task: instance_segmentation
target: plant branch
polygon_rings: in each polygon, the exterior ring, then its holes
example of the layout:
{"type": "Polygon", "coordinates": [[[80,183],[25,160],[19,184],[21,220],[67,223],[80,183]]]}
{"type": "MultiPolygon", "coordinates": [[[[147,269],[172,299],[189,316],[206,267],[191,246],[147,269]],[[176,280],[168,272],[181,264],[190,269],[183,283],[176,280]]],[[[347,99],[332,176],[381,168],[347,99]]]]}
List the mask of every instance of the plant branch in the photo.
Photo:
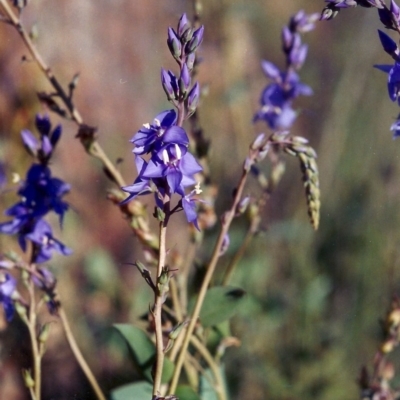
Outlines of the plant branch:
{"type": "Polygon", "coordinates": [[[244,169],[239,182],[231,208],[224,214],[222,225],[215,247],[200,289],[192,315],[189,323],[175,368],[169,390],[169,393],[173,394],[176,389],[187,349],[201,310],[206,294],[220,256],[222,245],[235,215],[237,206],[242,196],[243,191],[248,175],[248,170],[244,169]]]}
{"type": "Polygon", "coordinates": [[[163,206],[164,218],[159,225],[159,248],[157,272],[157,284],[154,292],[155,294],[155,302],[153,314],[155,327],[156,343],[156,362],[153,386],[153,397],[160,395],[162,374],[165,354],[164,353],[163,333],[162,324],[162,308],[169,285],[169,272],[165,269],[166,249],[166,234],[170,211],[170,198],[168,194],[166,194],[163,200],[164,208],[163,206]]]}
{"type": "Polygon", "coordinates": [[[38,343],[36,329],[37,319],[35,297],[35,292],[33,280],[29,278],[28,288],[30,305],[29,306],[28,323],[27,325],[31,342],[32,349],[33,365],[33,373],[34,387],[30,391],[34,393],[34,400],[41,400],[41,356],[38,343]]]}
{"type": "Polygon", "coordinates": [[[95,393],[98,400],[106,400],[106,397],[103,393],[95,377],[83,356],[78,346],[74,336],[71,330],[68,319],[61,304],[58,309],[58,313],[63,326],[66,337],[69,345],[77,361],[89,382],[92,388],[95,393]]]}

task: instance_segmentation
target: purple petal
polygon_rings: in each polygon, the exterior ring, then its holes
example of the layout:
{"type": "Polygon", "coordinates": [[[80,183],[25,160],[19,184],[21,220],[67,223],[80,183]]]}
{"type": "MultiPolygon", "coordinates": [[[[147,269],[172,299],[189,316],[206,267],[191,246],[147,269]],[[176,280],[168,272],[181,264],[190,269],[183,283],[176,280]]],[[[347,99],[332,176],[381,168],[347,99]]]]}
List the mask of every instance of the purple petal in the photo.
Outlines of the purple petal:
{"type": "Polygon", "coordinates": [[[164,143],[172,143],[181,144],[186,146],[189,144],[189,140],[187,135],[184,129],[178,126],[173,126],[168,129],[165,132],[162,138],[162,139],[164,143]]]}
{"type": "Polygon", "coordinates": [[[185,176],[191,176],[197,173],[202,171],[203,169],[192,154],[188,152],[181,158],[179,165],[180,169],[185,176]]]}

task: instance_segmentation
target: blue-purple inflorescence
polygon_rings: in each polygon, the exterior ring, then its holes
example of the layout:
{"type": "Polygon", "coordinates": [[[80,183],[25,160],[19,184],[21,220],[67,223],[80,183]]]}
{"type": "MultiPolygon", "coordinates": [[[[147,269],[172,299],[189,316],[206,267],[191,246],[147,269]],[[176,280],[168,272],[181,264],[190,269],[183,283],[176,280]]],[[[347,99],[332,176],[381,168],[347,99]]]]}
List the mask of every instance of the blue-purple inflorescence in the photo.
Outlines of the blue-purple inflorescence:
{"type": "Polygon", "coordinates": [[[187,220],[197,227],[196,200],[195,195],[200,193],[198,186],[187,195],[185,189],[196,184],[195,175],[203,169],[189,150],[189,138],[182,125],[183,121],[194,113],[199,102],[200,94],[199,84],[195,82],[192,86],[191,77],[195,61],[195,53],[203,39],[204,28],[193,29],[185,14],[180,18],[176,32],[171,26],[168,30],[167,44],[172,55],[178,64],[180,69],[179,75],[175,75],[172,71],[161,69],[161,83],[169,101],[175,106],[176,110],[172,109],[163,111],[156,116],[151,124],[145,124],[133,137],[131,141],[135,146],[134,150],[136,166],[138,175],[133,184],[122,188],[130,195],[124,200],[124,204],[140,195],[154,193],[158,207],[162,208],[162,199],[167,195],[176,194],[181,197],[178,204],[179,208],[184,210],[187,220]]]}
{"type": "Polygon", "coordinates": [[[57,126],[52,132],[49,117],[37,115],[36,120],[36,126],[40,134],[39,141],[29,130],[21,131],[22,140],[28,152],[36,158],[37,162],[32,165],[28,171],[26,177],[18,191],[20,198],[18,202],[6,210],[5,214],[14,218],[12,220],[0,224],[0,233],[18,235],[18,241],[22,249],[26,251],[28,242],[32,242],[32,262],[37,263],[48,261],[53,250],[68,256],[72,251],[53,237],[51,226],[42,219],[51,211],[55,212],[59,217],[61,224],[65,213],[68,209],[68,204],[62,200],[63,196],[69,192],[70,188],[68,184],[57,178],[52,177],[48,164],[54,149],[61,135],[61,126],[57,126]]]}
{"type": "MultiPolygon", "coordinates": [[[[20,198],[18,202],[6,210],[5,214],[13,218],[6,222],[0,224],[0,233],[13,235],[17,235],[19,244],[23,251],[31,250],[30,262],[37,264],[50,260],[54,251],[64,255],[69,255],[72,251],[53,236],[52,228],[43,218],[52,211],[58,215],[61,225],[65,214],[69,207],[67,203],[63,200],[63,196],[69,192],[71,186],[60,179],[52,177],[49,162],[54,150],[61,136],[62,130],[60,124],[52,131],[50,121],[47,115],[36,115],[36,126],[39,133],[39,140],[30,130],[22,130],[21,135],[25,148],[36,160],[30,168],[17,193],[20,198]]],[[[55,311],[54,298],[55,277],[46,268],[36,267],[37,275],[34,280],[35,284],[47,293],[49,299],[47,303],[51,312],[55,311]]],[[[10,298],[15,289],[15,279],[7,273],[2,273],[0,277],[0,301],[3,305],[8,319],[12,317],[13,303],[10,298]]],[[[4,269],[4,265],[0,265],[0,269],[4,269]]]]}
{"type": "MultiPolygon", "coordinates": [[[[377,8],[380,20],[385,28],[400,33],[400,7],[394,0],[390,0],[389,8],[383,0],[324,0],[329,4],[323,9],[320,20],[329,20],[335,17],[342,8],[355,7],[358,5],[365,7],[370,7],[377,8]]],[[[400,105],[400,49],[398,45],[392,38],[382,31],[378,30],[379,38],[384,51],[392,57],[394,64],[388,65],[375,65],[376,68],[388,74],[387,83],[389,98],[400,105]]],[[[393,131],[393,138],[400,137],[400,113],[396,120],[391,126],[391,131],[393,131]]]]}
{"type": "Polygon", "coordinates": [[[292,107],[292,101],[301,95],[312,95],[312,89],[301,82],[298,73],[305,61],[308,49],[307,45],[302,43],[300,34],[312,30],[319,17],[318,13],[308,15],[303,11],[299,11],[290,20],[289,24],[282,29],[282,48],[286,58],[286,66],[284,70],[281,70],[271,62],[267,61],[262,61],[262,68],[266,76],[271,82],[265,88],[262,93],[260,100],[261,108],[255,115],[254,120],[264,120],[271,129],[277,131],[287,130],[293,123],[298,114],[292,107]]]}

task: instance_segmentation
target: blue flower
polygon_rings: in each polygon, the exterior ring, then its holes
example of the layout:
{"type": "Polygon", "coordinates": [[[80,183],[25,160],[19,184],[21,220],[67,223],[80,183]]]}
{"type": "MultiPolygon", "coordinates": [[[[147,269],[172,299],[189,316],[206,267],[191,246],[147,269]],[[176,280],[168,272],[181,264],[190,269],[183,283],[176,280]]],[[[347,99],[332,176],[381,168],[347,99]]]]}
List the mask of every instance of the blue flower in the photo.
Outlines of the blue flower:
{"type": "Polygon", "coordinates": [[[0,275],[0,303],[2,303],[4,308],[7,321],[11,320],[14,314],[14,304],[12,298],[12,296],[16,288],[16,279],[9,274],[5,273],[6,274],[0,275]]]}
{"type": "Polygon", "coordinates": [[[29,153],[35,157],[43,164],[47,164],[52,155],[53,151],[59,140],[63,131],[60,124],[51,132],[51,123],[49,117],[46,115],[41,116],[40,114],[37,114],[35,124],[36,122],[36,127],[40,134],[40,141],[28,130],[24,130],[20,133],[24,144],[29,153]]]}
{"type": "Polygon", "coordinates": [[[64,255],[68,255],[72,254],[72,250],[66,246],[58,240],[54,238],[51,227],[46,221],[41,219],[35,225],[32,231],[24,236],[24,239],[30,240],[34,245],[35,249],[34,254],[34,258],[33,262],[38,263],[46,262],[51,259],[52,253],[54,251],[64,255]]]}
{"type": "Polygon", "coordinates": [[[166,178],[169,187],[172,193],[178,193],[184,196],[183,188],[196,183],[193,175],[201,171],[202,168],[193,155],[188,152],[185,146],[179,145],[175,143],[164,147],[157,153],[154,153],[142,175],[145,178],[166,178]]]}
{"type": "Polygon", "coordinates": [[[384,72],[388,73],[388,92],[389,96],[392,101],[397,101],[400,106],[400,100],[399,96],[400,90],[400,62],[395,62],[395,65],[375,65],[374,67],[384,72]]]}
{"type": "MultiPolygon", "coordinates": [[[[165,139],[166,134],[171,127],[174,131],[177,128],[183,130],[182,128],[175,126],[177,116],[175,110],[166,110],[157,115],[154,119],[152,124],[145,124],[134,136],[130,141],[136,145],[132,153],[140,155],[151,152],[161,146],[165,139]]],[[[188,143],[188,139],[185,132],[185,137],[179,139],[184,140],[188,143]]],[[[171,132],[172,136],[173,132],[171,132]]]]}

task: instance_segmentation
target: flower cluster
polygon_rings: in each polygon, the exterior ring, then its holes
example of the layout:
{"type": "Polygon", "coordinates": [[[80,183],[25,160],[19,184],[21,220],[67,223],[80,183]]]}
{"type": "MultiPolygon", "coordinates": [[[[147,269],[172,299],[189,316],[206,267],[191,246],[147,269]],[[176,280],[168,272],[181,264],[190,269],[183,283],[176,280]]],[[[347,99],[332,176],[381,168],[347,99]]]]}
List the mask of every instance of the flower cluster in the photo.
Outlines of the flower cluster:
{"type": "Polygon", "coordinates": [[[133,137],[131,141],[135,146],[134,150],[136,166],[138,175],[133,184],[122,188],[130,194],[124,201],[125,203],[140,195],[154,193],[158,207],[162,208],[163,199],[174,194],[181,196],[176,210],[183,209],[188,221],[197,225],[197,215],[195,209],[195,200],[194,196],[200,192],[197,187],[187,195],[184,189],[195,184],[194,175],[203,169],[189,150],[189,138],[182,125],[183,121],[193,114],[199,102],[200,90],[198,82],[191,86],[191,75],[195,62],[195,52],[202,42],[204,29],[202,26],[195,30],[191,26],[185,14],[180,18],[176,32],[173,28],[168,28],[168,38],[167,43],[172,55],[180,67],[179,78],[172,71],[161,69],[161,83],[169,101],[175,106],[176,110],[172,109],[163,111],[156,116],[151,124],[145,124],[133,137]]]}
{"type": "Polygon", "coordinates": [[[282,48],[286,58],[286,69],[282,71],[270,61],[262,61],[262,68],[268,79],[272,81],[263,91],[260,100],[261,108],[255,115],[254,120],[264,120],[272,130],[286,130],[292,125],[297,115],[296,111],[292,107],[292,101],[300,95],[312,95],[312,89],[308,86],[300,82],[298,72],[303,65],[306,58],[308,49],[307,45],[302,43],[300,34],[312,30],[318,18],[317,14],[306,15],[304,11],[300,11],[292,17],[288,25],[283,28],[282,33],[282,48]]]}
{"type": "Polygon", "coordinates": [[[50,225],[43,219],[45,215],[52,211],[58,215],[61,225],[65,213],[68,209],[68,204],[61,199],[70,190],[70,186],[61,180],[52,176],[48,164],[54,149],[61,137],[61,126],[57,126],[52,132],[49,117],[37,115],[36,120],[36,126],[40,134],[40,141],[28,129],[21,132],[22,140],[28,152],[36,158],[37,162],[32,165],[28,171],[26,177],[18,191],[20,198],[18,202],[6,210],[5,214],[14,218],[9,221],[0,224],[0,233],[18,235],[18,242],[23,251],[27,250],[29,241],[32,245],[32,252],[31,263],[41,263],[47,261],[51,258],[53,250],[65,255],[71,254],[71,250],[54,237],[50,225]]]}
{"type": "Polygon", "coordinates": [[[329,4],[323,9],[321,16],[321,20],[329,20],[335,17],[341,9],[346,8],[355,7],[359,6],[368,8],[375,7],[373,8],[383,9],[386,7],[384,1],[385,0],[325,0],[325,2],[329,4]]]}
{"type": "MultiPolygon", "coordinates": [[[[361,1],[349,0],[325,0],[330,3],[323,9],[321,16],[321,20],[329,20],[336,16],[340,8],[344,8],[353,7],[359,5],[365,7],[373,7],[378,9],[379,18],[385,28],[400,33],[400,8],[394,0],[390,0],[390,7],[386,6],[383,0],[365,0],[361,1]]],[[[375,65],[374,67],[388,74],[388,82],[387,84],[389,97],[393,102],[397,101],[400,106],[400,48],[397,43],[381,30],[378,30],[379,37],[384,51],[390,55],[394,61],[394,65],[375,65]]],[[[394,138],[400,137],[400,113],[396,121],[392,124],[391,129],[394,138]]]]}

